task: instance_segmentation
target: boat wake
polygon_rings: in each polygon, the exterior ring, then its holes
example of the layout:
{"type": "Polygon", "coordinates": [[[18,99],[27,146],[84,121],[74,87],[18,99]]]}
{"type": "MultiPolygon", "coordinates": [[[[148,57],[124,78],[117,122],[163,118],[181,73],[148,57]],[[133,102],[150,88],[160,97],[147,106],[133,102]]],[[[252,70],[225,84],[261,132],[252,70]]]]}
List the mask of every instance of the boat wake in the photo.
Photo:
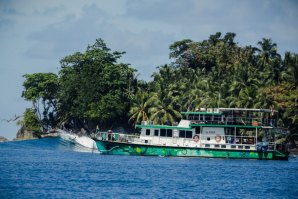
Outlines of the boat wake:
{"type": "Polygon", "coordinates": [[[56,130],[59,132],[59,136],[61,139],[61,144],[66,145],[71,145],[72,143],[74,151],[85,152],[98,152],[97,147],[95,141],[90,138],[86,136],[79,136],[63,130],[59,129],[60,130],[56,130]]]}

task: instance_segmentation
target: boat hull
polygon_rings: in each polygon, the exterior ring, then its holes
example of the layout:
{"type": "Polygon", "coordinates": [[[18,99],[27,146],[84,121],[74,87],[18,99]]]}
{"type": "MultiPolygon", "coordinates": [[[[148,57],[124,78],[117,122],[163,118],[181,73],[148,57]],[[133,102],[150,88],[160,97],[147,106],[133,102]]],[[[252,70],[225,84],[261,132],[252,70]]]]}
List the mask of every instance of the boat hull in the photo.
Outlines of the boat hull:
{"type": "Polygon", "coordinates": [[[102,154],[113,155],[123,155],[146,156],[154,156],[177,157],[194,157],[217,158],[222,158],[245,159],[253,159],[276,160],[288,160],[288,154],[284,152],[274,151],[262,151],[240,150],[222,149],[204,148],[182,147],[163,146],[157,145],[136,144],[132,143],[126,143],[106,141],[99,140],[95,140],[98,149],[102,154]]]}

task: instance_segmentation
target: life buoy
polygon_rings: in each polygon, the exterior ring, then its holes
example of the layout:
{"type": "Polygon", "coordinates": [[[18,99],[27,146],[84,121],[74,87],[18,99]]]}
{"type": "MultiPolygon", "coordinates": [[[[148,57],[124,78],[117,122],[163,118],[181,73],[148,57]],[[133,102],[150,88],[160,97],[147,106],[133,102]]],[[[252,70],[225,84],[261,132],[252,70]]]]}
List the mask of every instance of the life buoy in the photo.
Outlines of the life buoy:
{"type": "Polygon", "coordinates": [[[199,141],[199,136],[198,135],[194,135],[193,138],[194,141],[197,142],[199,141]]]}
{"type": "Polygon", "coordinates": [[[220,142],[221,140],[221,136],[220,135],[216,135],[215,138],[215,139],[216,142],[220,142]]]}

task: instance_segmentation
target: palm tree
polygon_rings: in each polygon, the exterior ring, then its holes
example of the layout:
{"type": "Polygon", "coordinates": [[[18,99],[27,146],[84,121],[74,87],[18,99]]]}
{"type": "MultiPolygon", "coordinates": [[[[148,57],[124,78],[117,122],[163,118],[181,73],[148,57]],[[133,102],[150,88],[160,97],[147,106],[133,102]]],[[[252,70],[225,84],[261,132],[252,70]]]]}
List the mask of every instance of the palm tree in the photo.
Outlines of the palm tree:
{"type": "Polygon", "coordinates": [[[255,108],[261,108],[259,109],[266,108],[271,108],[273,107],[278,108],[278,104],[274,99],[273,97],[267,94],[263,91],[267,89],[268,91],[268,88],[262,88],[260,89],[259,89],[256,97],[255,98],[257,99],[255,104],[254,107],[255,108]]]}
{"type": "Polygon", "coordinates": [[[296,88],[298,85],[298,54],[294,53],[286,52],[285,55],[284,62],[284,66],[285,70],[282,74],[284,81],[293,83],[295,86],[296,88]]]}
{"type": "Polygon", "coordinates": [[[198,82],[198,83],[197,87],[201,90],[200,92],[200,96],[198,96],[196,108],[197,109],[204,107],[217,107],[218,99],[218,90],[216,86],[216,82],[212,82],[209,78],[205,78],[198,82]]]}
{"type": "Polygon", "coordinates": [[[181,110],[184,111],[189,111],[194,110],[198,99],[201,94],[200,95],[201,90],[197,87],[197,82],[199,82],[201,77],[202,73],[201,69],[181,68],[178,73],[178,77],[176,82],[179,86],[179,90],[180,94],[179,97],[179,101],[181,105],[181,110]]]}
{"type": "Polygon", "coordinates": [[[261,66],[265,66],[270,63],[271,60],[275,58],[279,58],[281,57],[277,52],[277,45],[276,43],[272,43],[272,40],[270,39],[263,38],[261,42],[260,40],[258,43],[258,45],[262,48],[257,50],[261,53],[259,53],[259,57],[260,57],[259,61],[261,65],[261,66]]]}
{"type": "Polygon", "coordinates": [[[235,70],[234,74],[233,79],[231,82],[229,90],[230,96],[226,97],[229,103],[229,107],[243,107],[250,108],[254,107],[256,102],[258,102],[258,98],[257,97],[259,93],[258,91],[263,82],[261,79],[258,69],[253,66],[248,62],[246,62],[241,64],[241,67],[239,67],[235,70]]]}
{"type": "Polygon", "coordinates": [[[258,63],[260,64],[261,69],[263,69],[262,71],[268,74],[269,71],[269,79],[273,80],[272,81],[272,83],[278,84],[280,81],[280,73],[282,70],[281,58],[280,54],[277,53],[277,44],[272,42],[272,40],[270,39],[263,38],[262,41],[259,41],[258,44],[261,48],[259,51],[259,59],[258,63]]]}
{"type": "Polygon", "coordinates": [[[136,124],[134,125],[139,124],[143,121],[145,121],[149,120],[149,110],[151,107],[153,98],[149,96],[149,94],[145,92],[140,92],[134,97],[132,101],[132,105],[129,112],[129,117],[130,115],[129,122],[136,124]]]}
{"type": "Polygon", "coordinates": [[[250,108],[254,107],[254,104],[255,106],[257,100],[256,97],[257,92],[254,88],[250,87],[244,87],[246,88],[242,88],[239,93],[238,99],[235,103],[237,107],[250,108]]]}
{"type": "Polygon", "coordinates": [[[181,118],[181,114],[180,113],[175,107],[175,102],[178,100],[174,99],[179,97],[174,97],[169,95],[165,95],[163,94],[165,93],[161,92],[159,93],[155,93],[152,97],[152,101],[154,102],[152,106],[149,110],[150,115],[151,115],[150,119],[155,123],[160,124],[172,124],[177,121],[181,118]]]}

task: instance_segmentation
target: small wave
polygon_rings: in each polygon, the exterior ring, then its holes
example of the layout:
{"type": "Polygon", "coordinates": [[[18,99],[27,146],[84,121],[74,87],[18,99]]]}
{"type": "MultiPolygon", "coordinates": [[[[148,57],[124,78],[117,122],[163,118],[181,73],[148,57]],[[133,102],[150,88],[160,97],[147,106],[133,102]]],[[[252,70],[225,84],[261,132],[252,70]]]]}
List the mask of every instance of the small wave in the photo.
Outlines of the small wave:
{"type": "Polygon", "coordinates": [[[83,152],[98,152],[97,147],[95,141],[90,138],[86,136],[79,136],[75,134],[73,134],[63,130],[58,130],[59,134],[60,133],[59,137],[61,138],[61,143],[62,145],[72,147],[73,150],[83,152]]]}
{"type": "Polygon", "coordinates": [[[74,142],[64,139],[60,137],[59,140],[59,149],[64,150],[69,150],[77,152],[82,152],[95,153],[99,153],[97,149],[92,148],[88,148],[74,142]]]}

